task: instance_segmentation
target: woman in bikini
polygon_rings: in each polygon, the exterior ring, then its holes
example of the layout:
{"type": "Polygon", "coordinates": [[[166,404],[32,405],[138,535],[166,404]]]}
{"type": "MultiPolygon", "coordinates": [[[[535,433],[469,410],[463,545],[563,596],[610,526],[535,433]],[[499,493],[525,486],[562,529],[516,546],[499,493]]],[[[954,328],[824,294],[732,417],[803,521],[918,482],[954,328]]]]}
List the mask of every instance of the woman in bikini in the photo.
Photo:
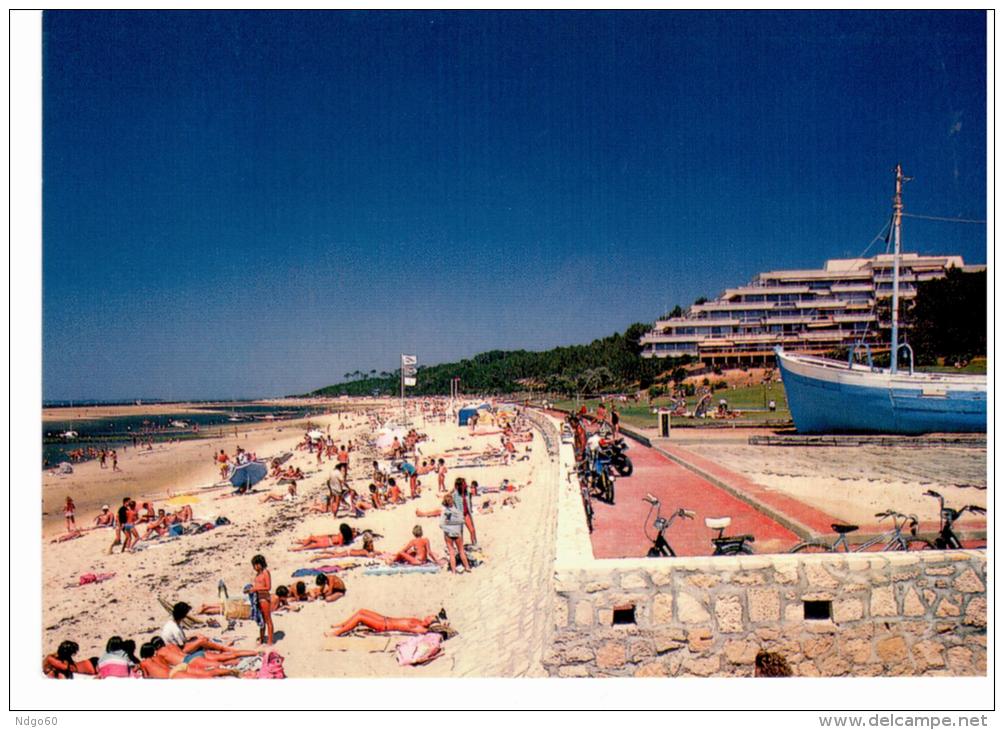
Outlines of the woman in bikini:
{"type": "Polygon", "coordinates": [[[360,626],[365,627],[376,633],[395,632],[414,634],[423,634],[434,632],[446,634],[450,627],[436,616],[427,616],[421,619],[409,617],[403,618],[387,617],[367,609],[361,609],[342,623],[332,625],[333,631],[325,632],[325,636],[343,636],[360,626]]]}
{"type": "Polygon", "coordinates": [[[362,547],[331,551],[327,551],[319,554],[312,558],[311,562],[334,558],[355,557],[368,557],[370,558],[381,557],[381,553],[375,551],[372,534],[367,532],[362,535],[362,547]]]}
{"type": "Polygon", "coordinates": [[[352,543],[359,533],[356,529],[349,527],[345,522],[339,525],[339,533],[332,535],[312,535],[297,541],[299,545],[290,548],[290,551],[301,551],[318,549],[342,546],[346,546],[352,543]]]}
{"type": "Polygon", "coordinates": [[[272,645],[274,641],[274,632],[271,615],[271,579],[265,558],[260,554],[253,557],[251,563],[256,573],[252,583],[251,591],[255,594],[264,624],[260,628],[260,634],[259,643],[265,643],[266,629],[268,637],[267,645],[272,645]]]}

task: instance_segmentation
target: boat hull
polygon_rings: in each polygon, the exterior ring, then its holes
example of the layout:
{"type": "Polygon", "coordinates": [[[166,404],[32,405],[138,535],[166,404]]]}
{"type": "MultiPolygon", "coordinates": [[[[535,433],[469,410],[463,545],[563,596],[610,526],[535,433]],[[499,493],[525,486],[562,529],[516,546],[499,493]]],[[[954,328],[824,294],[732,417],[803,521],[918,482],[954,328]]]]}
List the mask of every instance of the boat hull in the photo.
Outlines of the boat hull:
{"type": "Polygon", "coordinates": [[[845,363],[778,353],[777,359],[796,430],[802,433],[878,433],[911,435],[940,432],[985,432],[987,428],[986,384],[977,377],[895,374],[862,367],[848,368],[845,363]]]}

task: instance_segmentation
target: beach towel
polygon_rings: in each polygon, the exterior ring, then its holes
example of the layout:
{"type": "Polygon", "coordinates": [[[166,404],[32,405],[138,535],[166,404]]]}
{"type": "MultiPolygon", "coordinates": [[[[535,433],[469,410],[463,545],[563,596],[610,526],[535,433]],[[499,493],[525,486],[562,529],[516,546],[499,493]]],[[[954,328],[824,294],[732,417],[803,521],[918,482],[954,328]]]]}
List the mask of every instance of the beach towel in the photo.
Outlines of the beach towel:
{"type": "Polygon", "coordinates": [[[291,575],[295,578],[331,574],[343,571],[347,568],[343,566],[327,565],[314,568],[302,568],[295,570],[291,575]]]}
{"type": "Polygon", "coordinates": [[[265,627],[265,622],[257,598],[257,594],[252,591],[253,586],[250,584],[246,584],[244,589],[250,608],[250,618],[260,627],[265,627]]]}
{"type": "Polygon", "coordinates": [[[437,633],[428,633],[414,636],[397,645],[395,653],[399,666],[414,666],[428,663],[442,654],[442,636],[437,633]]]}
{"type": "Polygon", "coordinates": [[[91,573],[87,573],[80,575],[78,585],[81,586],[93,583],[100,583],[112,578],[116,575],[113,571],[112,573],[103,573],[99,574],[91,573]]]}
{"type": "Polygon", "coordinates": [[[332,637],[325,637],[322,643],[322,648],[327,651],[353,651],[375,653],[381,653],[393,651],[392,644],[396,637],[384,635],[367,635],[351,634],[346,636],[332,637]]]}
{"type": "Polygon", "coordinates": [[[264,659],[258,675],[258,679],[282,679],[286,678],[283,667],[283,657],[275,651],[269,651],[266,655],[264,659]]]}
{"type": "Polygon", "coordinates": [[[364,570],[363,574],[376,576],[418,573],[436,573],[440,570],[438,565],[427,564],[425,565],[409,565],[377,566],[369,567],[364,570]]]}

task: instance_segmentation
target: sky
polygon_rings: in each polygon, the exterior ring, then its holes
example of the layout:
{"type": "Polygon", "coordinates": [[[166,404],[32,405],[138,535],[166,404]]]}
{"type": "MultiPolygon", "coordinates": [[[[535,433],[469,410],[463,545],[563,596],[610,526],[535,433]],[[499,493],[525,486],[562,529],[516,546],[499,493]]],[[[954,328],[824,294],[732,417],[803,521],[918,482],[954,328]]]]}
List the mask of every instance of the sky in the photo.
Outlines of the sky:
{"type": "MultiPolygon", "coordinates": [[[[986,21],[982,12],[70,12],[43,15],[43,399],[246,398],[301,393],[340,381],[348,371],[395,370],[402,352],[415,353],[422,365],[459,359],[492,349],[539,349],[591,341],[750,280],[763,270],[820,267],[826,259],[882,252],[884,241],[867,248],[888,220],[895,163],[914,178],[904,192],[907,213],[981,220],[987,218],[986,21]]],[[[987,226],[906,219],[903,250],[962,255],[968,264],[987,262],[987,226]]]]}

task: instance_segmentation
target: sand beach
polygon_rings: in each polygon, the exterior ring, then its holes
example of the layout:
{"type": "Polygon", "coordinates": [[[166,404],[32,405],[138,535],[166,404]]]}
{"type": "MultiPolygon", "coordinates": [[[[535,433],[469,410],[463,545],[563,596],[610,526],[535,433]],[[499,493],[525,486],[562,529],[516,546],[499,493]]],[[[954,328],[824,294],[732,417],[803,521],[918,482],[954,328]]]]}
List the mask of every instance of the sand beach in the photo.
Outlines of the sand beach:
{"type": "MultiPolygon", "coordinates": [[[[318,468],[315,455],[293,449],[302,438],[306,425],[288,423],[213,439],[159,445],[149,452],[130,450],[120,458],[120,472],[100,468],[96,461],[78,465],[72,475],[44,475],[43,612],[42,652],[50,652],[65,638],[79,642],[82,657],[101,655],[105,640],[114,633],[144,643],[169,618],[157,599],[186,601],[195,607],[217,600],[217,586],[222,580],[233,597],[252,579],[251,556],[260,553],[268,560],[274,585],[292,583],[295,569],[319,565],[310,562],[311,552],[289,552],[294,539],[335,532],[341,522],[377,533],[376,550],[396,551],[411,539],[413,525],[421,524],[438,557],[443,555],[443,541],[436,517],[417,518],[416,509],[431,510],[439,505],[435,474],[422,477],[422,497],[392,508],[368,512],[364,518],[334,518],[329,514],[306,514],[306,504],[327,494],[325,483],[335,464],[326,459],[318,468]],[[225,516],[231,523],[205,533],[150,543],[137,553],[107,553],[115,531],[97,528],[70,542],[50,543],[63,529],[62,503],[68,493],[76,501],[78,526],[88,526],[104,502],[116,509],[125,495],[158,507],[190,503],[198,522],[225,516]],[[263,458],[294,451],[288,463],[303,470],[298,502],[261,503],[256,495],[219,499],[231,490],[212,488],[220,476],[212,458],[222,447],[232,453],[237,444],[263,458]],[[104,583],[76,586],[83,573],[116,573],[104,583]]],[[[363,575],[367,560],[335,560],[326,562],[356,565],[340,573],[348,592],[340,601],[303,603],[298,611],[274,615],[277,643],[289,677],[480,676],[542,676],[543,636],[534,634],[534,614],[546,598],[550,561],[543,552],[553,548],[547,453],[540,438],[517,446],[517,461],[510,464],[453,468],[459,459],[499,443],[498,435],[475,435],[453,423],[426,422],[418,416],[414,427],[428,438],[418,445],[422,455],[445,455],[448,485],[458,476],[496,487],[504,477],[521,486],[513,507],[502,507],[499,493],[479,497],[474,518],[484,562],[468,574],[363,575]],[[324,632],[362,607],[390,616],[426,616],[444,609],[459,635],[446,643],[446,654],[425,667],[398,667],[392,651],[400,636],[376,652],[371,641],[324,638],[324,632]]],[[[313,425],[338,440],[365,444],[373,434],[366,416],[356,413],[314,417],[313,425]]],[[[232,632],[225,621],[196,631],[246,649],[256,647],[257,625],[240,620],[232,632]]],[[[365,490],[374,449],[365,445],[352,455],[350,474],[354,486],[365,490]]],[[[268,478],[257,486],[257,494],[286,489],[268,478]]]]}

